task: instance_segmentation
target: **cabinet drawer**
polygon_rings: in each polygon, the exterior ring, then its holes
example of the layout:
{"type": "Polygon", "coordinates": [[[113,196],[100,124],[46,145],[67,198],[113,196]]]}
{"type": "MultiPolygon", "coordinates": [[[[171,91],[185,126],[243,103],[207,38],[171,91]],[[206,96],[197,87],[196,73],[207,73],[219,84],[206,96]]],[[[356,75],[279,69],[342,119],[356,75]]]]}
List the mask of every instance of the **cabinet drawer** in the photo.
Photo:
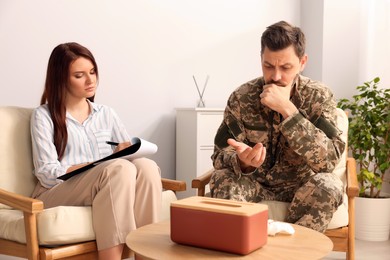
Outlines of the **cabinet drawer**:
{"type": "Polygon", "coordinates": [[[216,113],[200,113],[198,116],[198,145],[202,146],[203,145],[213,145],[214,143],[214,139],[217,131],[223,119],[223,114],[222,112],[216,113]]]}

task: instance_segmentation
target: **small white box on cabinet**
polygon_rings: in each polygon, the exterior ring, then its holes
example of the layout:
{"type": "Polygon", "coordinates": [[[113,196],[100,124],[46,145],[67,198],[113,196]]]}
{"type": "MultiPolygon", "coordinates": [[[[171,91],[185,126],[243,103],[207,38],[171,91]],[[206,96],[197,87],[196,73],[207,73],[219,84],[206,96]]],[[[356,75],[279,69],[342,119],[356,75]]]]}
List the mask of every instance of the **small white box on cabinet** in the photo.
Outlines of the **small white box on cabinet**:
{"type": "Polygon", "coordinates": [[[214,150],[214,138],[219,127],[222,122],[223,118],[224,109],[220,108],[178,108],[176,111],[176,179],[186,181],[188,191],[177,193],[178,198],[183,198],[196,195],[196,190],[191,188],[191,180],[204,173],[212,167],[212,163],[211,156],[214,150]]]}

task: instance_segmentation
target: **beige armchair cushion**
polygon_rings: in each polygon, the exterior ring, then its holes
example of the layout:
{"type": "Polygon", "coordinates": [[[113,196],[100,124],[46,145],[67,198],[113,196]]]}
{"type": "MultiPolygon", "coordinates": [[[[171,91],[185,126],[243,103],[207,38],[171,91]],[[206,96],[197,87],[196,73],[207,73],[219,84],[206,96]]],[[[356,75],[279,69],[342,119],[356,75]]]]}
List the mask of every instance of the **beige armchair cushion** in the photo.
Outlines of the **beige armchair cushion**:
{"type": "MultiPolygon", "coordinates": [[[[332,219],[327,229],[333,229],[341,227],[348,225],[348,198],[344,191],[343,201],[343,202],[334,214],[332,219]]],[[[262,203],[269,205],[269,218],[280,221],[284,221],[289,203],[282,202],[276,201],[263,201],[262,203]]],[[[348,129],[348,119],[344,111],[338,108],[337,111],[337,125],[342,132],[343,130],[342,138],[345,142],[347,141],[348,129]]],[[[346,186],[346,168],[347,148],[345,150],[340,161],[333,172],[335,174],[341,179],[344,184],[344,190],[345,192],[346,186]]]]}
{"type": "MultiPolygon", "coordinates": [[[[85,241],[94,240],[95,236],[92,225],[92,216],[90,207],[79,207],[62,206],[46,209],[37,215],[38,229],[38,240],[40,245],[50,245],[67,244],[85,241]]],[[[16,210],[2,209],[0,212],[0,237],[6,239],[15,241],[21,243],[26,243],[24,225],[23,212],[16,210]]]]}
{"type": "MultiPolygon", "coordinates": [[[[0,107],[0,119],[1,123],[0,140],[0,188],[8,191],[17,193],[26,196],[31,196],[33,190],[37,181],[35,177],[32,173],[33,167],[31,149],[30,124],[30,117],[32,110],[27,108],[11,107],[0,107]]],[[[92,218],[91,207],[80,207],[61,206],[47,209],[37,215],[38,229],[38,240],[40,245],[49,245],[68,244],[85,241],[94,240],[95,236],[92,224],[92,218]]],[[[22,243],[26,242],[25,235],[23,213],[0,204],[0,238],[7,239],[22,243]]],[[[170,218],[170,203],[177,199],[175,193],[169,190],[162,193],[162,208],[160,220],[165,220],[170,218]]]]}

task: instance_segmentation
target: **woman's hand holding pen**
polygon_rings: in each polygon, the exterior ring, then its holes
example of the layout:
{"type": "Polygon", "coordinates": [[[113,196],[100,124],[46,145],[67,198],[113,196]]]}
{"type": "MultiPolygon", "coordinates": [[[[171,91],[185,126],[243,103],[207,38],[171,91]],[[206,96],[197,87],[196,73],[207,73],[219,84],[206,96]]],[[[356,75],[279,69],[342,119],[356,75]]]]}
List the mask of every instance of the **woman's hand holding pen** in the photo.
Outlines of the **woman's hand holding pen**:
{"type": "Polygon", "coordinates": [[[241,168],[245,173],[250,167],[257,168],[263,164],[265,159],[266,154],[266,150],[264,146],[260,143],[257,143],[253,148],[241,142],[237,142],[236,140],[232,139],[228,139],[228,144],[233,147],[236,151],[240,164],[241,168]]]}
{"type": "Polygon", "coordinates": [[[116,146],[116,150],[115,148],[114,153],[124,149],[132,145],[131,144],[130,142],[122,142],[124,143],[120,143],[116,146]]]}
{"type": "MultiPolygon", "coordinates": [[[[118,143],[119,142],[107,141],[105,142],[108,144],[116,147],[114,151],[114,153],[124,149],[130,146],[132,146],[131,145],[130,141],[126,142],[118,143]]],[[[86,162],[88,163],[77,164],[79,165],[74,165],[68,168],[67,172],[65,173],[68,173],[83,167],[91,163],[92,162],[86,162]]]]}
{"type": "Polygon", "coordinates": [[[68,168],[66,172],[67,173],[74,171],[87,165],[91,163],[89,162],[85,163],[79,164],[78,165],[74,165],[68,168]]]}
{"type": "Polygon", "coordinates": [[[108,141],[105,143],[116,146],[115,151],[114,149],[114,153],[122,150],[130,146],[131,146],[131,145],[130,141],[126,142],[119,143],[110,141],[108,141]]]}

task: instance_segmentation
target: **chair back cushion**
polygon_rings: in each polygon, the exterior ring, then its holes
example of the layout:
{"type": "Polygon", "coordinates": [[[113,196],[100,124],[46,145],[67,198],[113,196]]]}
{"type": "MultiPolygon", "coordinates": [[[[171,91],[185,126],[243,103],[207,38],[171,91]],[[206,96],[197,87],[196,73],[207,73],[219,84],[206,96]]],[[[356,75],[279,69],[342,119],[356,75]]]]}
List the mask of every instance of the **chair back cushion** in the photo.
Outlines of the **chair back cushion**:
{"type": "MultiPolygon", "coordinates": [[[[30,122],[30,117],[33,110],[29,108],[13,107],[0,107],[0,120],[1,124],[0,131],[0,188],[8,191],[17,193],[26,196],[31,196],[33,190],[37,181],[32,172],[33,168],[31,145],[30,122]]],[[[5,207],[6,206],[0,204],[0,208],[5,207]]]]}
{"type": "Polygon", "coordinates": [[[344,151],[339,162],[336,166],[333,172],[336,175],[341,179],[344,184],[345,188],[347,183],[346,180],[346,165],[348,150],[348,144],[347,146],[348,138],[348,118],[346,114],[342,109],[338,108],[337,109],[337,120],[336,120],[338,128],[342,131],[341,139],[346,143],[346,146],[344,151]]]}

